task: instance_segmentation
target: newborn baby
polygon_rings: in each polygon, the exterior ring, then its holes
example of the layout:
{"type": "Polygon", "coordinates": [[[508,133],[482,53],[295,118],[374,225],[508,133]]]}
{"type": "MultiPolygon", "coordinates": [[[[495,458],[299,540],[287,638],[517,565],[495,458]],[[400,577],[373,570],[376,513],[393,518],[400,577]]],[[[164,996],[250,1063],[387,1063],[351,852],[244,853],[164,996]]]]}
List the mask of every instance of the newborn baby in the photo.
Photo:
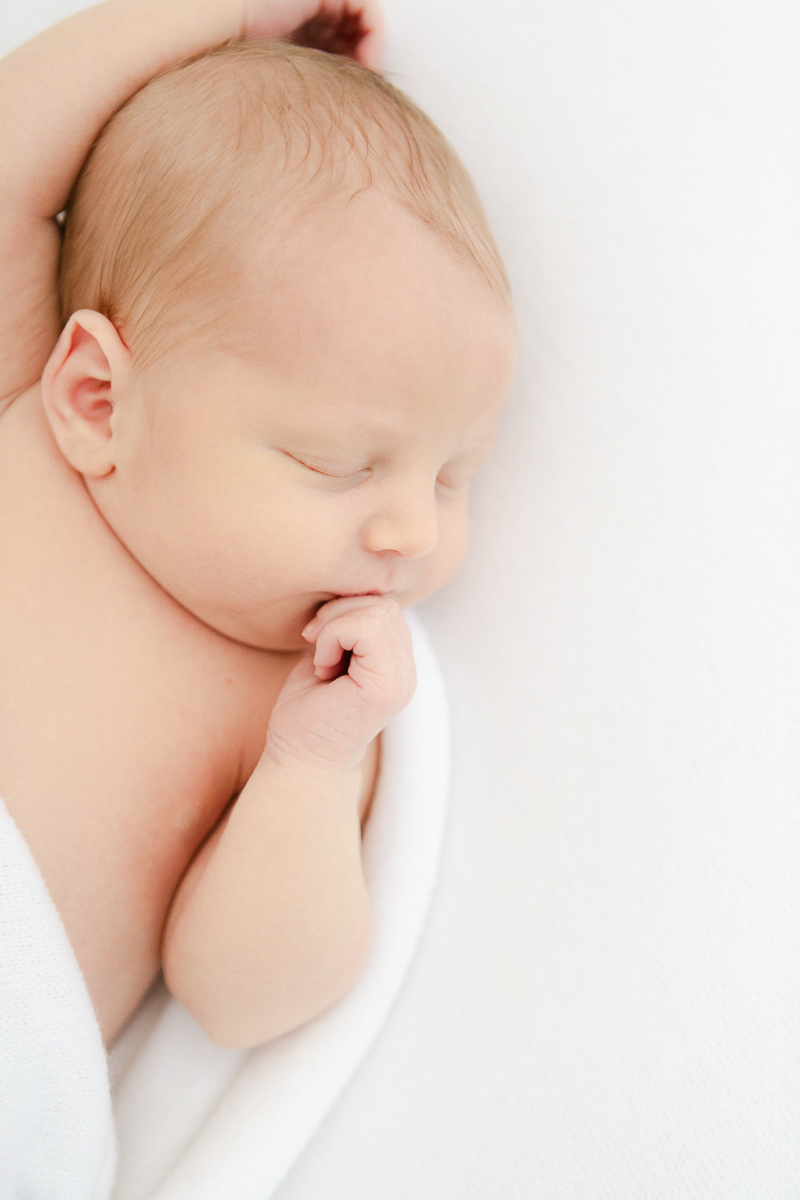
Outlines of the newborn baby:
{"type": "Polygon", "coordinates": [[[342,997],[361,969],[369,939],[369,910],[361,868],[361,835],[378,769],[378,735],[412,696],[415,669],[401,608],[431,594],[454,574],[466,549],[468,480],[489,452],[513,368],[515,332],[503,269],[470,180],[439,131],[374,71],[379,39],[378,14],[294,0],[243,10],[234,0],[112,0],[59,25],[0,63],[0,112],[10,137],[0,165],[0,253],[5,283],[0,319],[0,794],[28,843],[60,913],[109,1045],[162,968],[167,986],[221,1046],[251,1047],[300,1025],[342,997]],[[60,260],[61,317],[56,309],[57,222],[69,193],[60,260]]]}

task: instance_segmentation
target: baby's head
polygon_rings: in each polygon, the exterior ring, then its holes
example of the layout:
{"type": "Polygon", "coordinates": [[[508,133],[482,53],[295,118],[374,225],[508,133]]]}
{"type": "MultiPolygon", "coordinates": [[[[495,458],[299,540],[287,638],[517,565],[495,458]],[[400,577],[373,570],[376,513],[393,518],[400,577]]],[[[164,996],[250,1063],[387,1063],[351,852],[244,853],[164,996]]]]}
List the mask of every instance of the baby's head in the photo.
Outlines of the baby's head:
{"type": "Polygon", "coordinates": [[[503,268],[468,176],[441,134],[417,108],[381,78],[344,59],[284,45],[251,43],[222,48],[172,70],[144,88],[110,121],[87,161],[68,208],[60,284],[66,327],[42,380],[45,407],[57,441],[112,529],[149,574],[183,606],[216,630],[251,645],[283,651],[304,645],[299,633],[321,604],[338,595],[387,592],[406,605],[433,593],[455,572],[466,548],[468,479],[488,453],[513,369],[515,330],[503,268]]]}

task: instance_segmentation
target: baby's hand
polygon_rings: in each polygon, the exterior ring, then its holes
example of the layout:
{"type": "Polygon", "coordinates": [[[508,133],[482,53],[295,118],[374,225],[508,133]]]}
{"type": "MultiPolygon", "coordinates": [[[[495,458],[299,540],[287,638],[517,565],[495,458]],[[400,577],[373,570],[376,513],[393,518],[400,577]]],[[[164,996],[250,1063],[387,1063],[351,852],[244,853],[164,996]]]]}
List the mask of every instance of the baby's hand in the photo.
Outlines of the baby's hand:
{"type": "Polygon", "coordinates": [[[410,634],[398,603],[385,597],[363,595],[339,598],[326,604],[304,630],[302,635],[315,645],[315,654],[304,657],[287,679],[271,715],[263,761],[277,762],[283,765],[350,768],[359,765],[371,740],[406,706],[414,692],[416,677],[410,634]]]}
{"type": "Polygon", "coordinates": [[[384,40],[382,15],[377,0],[246,0],[245,36],[285,39],[294,44],[352,58],[373,70],[380,69],[384,40]]]}

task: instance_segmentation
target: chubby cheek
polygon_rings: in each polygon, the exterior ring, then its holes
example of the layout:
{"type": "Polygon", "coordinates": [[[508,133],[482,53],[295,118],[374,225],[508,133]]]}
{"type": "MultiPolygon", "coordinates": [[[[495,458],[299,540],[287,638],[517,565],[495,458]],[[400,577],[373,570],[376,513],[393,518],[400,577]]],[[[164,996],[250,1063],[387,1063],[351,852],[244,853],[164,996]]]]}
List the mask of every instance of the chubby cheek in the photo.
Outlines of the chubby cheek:
{"type": "Polygon", "coordinates": [[[263,497],[242,496],[237,498],[225,497],[227,505],[220,503],[215,524],[209,523],[204,533],[231,586],[236,586],[242,604],[261,602],[273,595],[314,587],[319,573],[320,559],[332,552],[332,538],[326,538],[304,505],[284,496],[270,497],[266,504],[263,497]]]}
{"type": "Polygon", "coordinates": [[[246,495],[219,497],[220,527],[214,534],[213,541],[222,569],[214,574],[235,595],[234,602],[240,609],[285,601],[297,612],[297,634],[313,615],[320,596],[346,586],[354,563],[360,568],[353,573],[363,578],[358,527],[345,507],[332,504],[329,496],[312,489],[269,489],[264,486],[246,495]]]}
{"type": "Polygon", "coordinates": [[[462,564],[468,548],[470,528],[466,500],[453,513],[449,514],[441,520],[440,544],[442,549],[441,582],[436,585],[440,587],[454,576],[462,564]]]}

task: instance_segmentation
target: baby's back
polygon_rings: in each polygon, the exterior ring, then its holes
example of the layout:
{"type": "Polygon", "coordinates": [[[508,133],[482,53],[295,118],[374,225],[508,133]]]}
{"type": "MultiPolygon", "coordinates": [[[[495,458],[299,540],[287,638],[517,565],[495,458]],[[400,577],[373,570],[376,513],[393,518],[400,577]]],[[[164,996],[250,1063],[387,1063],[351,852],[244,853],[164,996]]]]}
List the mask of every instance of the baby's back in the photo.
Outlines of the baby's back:
{"type": "Polygon", "coordinates": [[[0,414],[0,733],[0,793],[36,857],[81,966],[107,1041],[112,1041],[158,971],[161,935],[169,902],[194,853],[251,774],[262,750],[271,708],[296,657],[246,648],[211,631],[164,593],[125,550],[97,512],[81,480],[60,455],[44,417],[37,384],[0,414]]]}

